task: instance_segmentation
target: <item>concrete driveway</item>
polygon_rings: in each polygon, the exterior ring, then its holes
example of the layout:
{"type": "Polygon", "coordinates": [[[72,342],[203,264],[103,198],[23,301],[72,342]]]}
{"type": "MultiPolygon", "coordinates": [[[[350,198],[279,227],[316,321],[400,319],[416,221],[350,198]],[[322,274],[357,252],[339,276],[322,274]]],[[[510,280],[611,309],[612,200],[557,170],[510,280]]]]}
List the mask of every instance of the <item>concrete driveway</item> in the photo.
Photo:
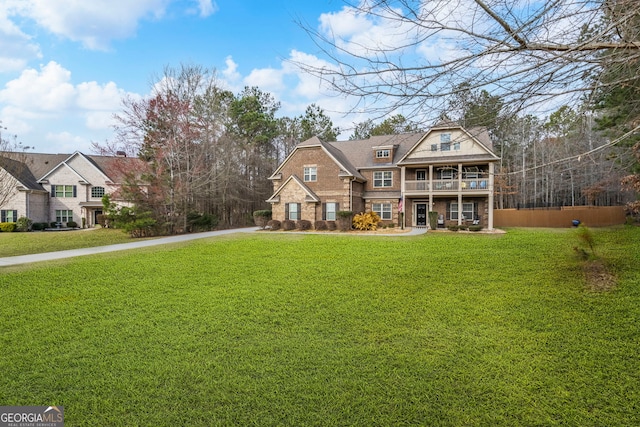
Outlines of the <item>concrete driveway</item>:
{"type": "Polygon", "coordinates": [[[127,243],[104,246],[92,247],[53,252],[25,255],[10,257],[0,258],[0,267],[68,258],[124,250],[154,246],[163,244],[180,242],[224,235],[238,233],[247,233],[257,231],[258,227],[245,228],[224,230],[208,232],[179,235],[148,240],[144,240],[127,243]]]}

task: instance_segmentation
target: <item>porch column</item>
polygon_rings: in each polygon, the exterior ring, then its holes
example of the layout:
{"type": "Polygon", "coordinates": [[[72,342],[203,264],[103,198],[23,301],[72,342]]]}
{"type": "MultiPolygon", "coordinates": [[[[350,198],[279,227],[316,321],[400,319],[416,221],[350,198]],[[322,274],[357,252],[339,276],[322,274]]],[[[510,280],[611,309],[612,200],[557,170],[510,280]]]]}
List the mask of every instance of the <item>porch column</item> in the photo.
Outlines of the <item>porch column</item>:
{"type": "Polygon", "coordinates": [[[401,170],[401,193],[400,197],[402,201],[402,212],[397,213],[402,216],[401,217],[401,224],[399,224],[402,229],[404,229],[406,224],[406,214],[405,216],[406,208],[406,201],[404,195],[405,191],[406,167],[402,165],[401,170]]]}
{"type": "Polygon", "coordinates": [[[495,166],[493,162],[489,162],[489,184],[488,207],[488,229],[493,231],[493,221],[494,199],[494,174],[495,166]]]}
{"type": "Polygon", "coordinates": [[[462,225],[462,210],[463,212],[462,205],[462,165],[460,162],[458,165],[458,191],[457,189],[458,195],[458,225],[462,225]]]}

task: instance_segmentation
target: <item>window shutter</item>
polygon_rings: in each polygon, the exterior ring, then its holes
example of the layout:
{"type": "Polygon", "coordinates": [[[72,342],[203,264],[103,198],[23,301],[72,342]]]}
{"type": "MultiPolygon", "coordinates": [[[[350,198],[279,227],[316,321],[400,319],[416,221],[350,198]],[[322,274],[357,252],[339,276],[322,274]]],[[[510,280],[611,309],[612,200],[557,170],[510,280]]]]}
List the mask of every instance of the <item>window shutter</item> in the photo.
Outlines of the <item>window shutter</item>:
{"type": "Polygon", "coordinates": [[[451,203],[449,202],[447,202],[446,207],[446,218],[450,220],[451,218],[451,203]]]}
{"type": "Polygon", "coordinates": [[[74,198],[77,197],[77,187],[75,184],[73,187],[73,196],[74,198]]]}
{"type": "Polygon", "coordinates": [[[56,197],[56,187],[55,185],[51,185],[51,197],[56,197]]]}
{"type": "Polygon", "coordinates": [[[335,204],[335,208],[336,214],[337,216],[337,212],[339,211],[339,203],[336,202],[335,204]]]}
{"type": "Polygon", "coordinates": [[[0,222],[6,222],[6,212],[7,211],[4,210],[0,211],[0,222]]]}
{"type": "Polygon", "coordinates": [[[13,210],[13,220],[17,222],[18,216],[18,212],[17,210],[13,210]]]}
{"type": "Polygon", "coordinates": [[[301,203],[297,203],[297,219],[299,220],[303,219],[301,217],[301,203]]]}
{"type": "Polygon", "coordinates": [[[285,220],[288,220],[289,218],[289,203],[285,203],[285,220]]]}
{"type": "Polygon", "coordinates": [[[326,215],[326,203],[322,203],[322,220],[326,220],[327,216],[326,215]]]}

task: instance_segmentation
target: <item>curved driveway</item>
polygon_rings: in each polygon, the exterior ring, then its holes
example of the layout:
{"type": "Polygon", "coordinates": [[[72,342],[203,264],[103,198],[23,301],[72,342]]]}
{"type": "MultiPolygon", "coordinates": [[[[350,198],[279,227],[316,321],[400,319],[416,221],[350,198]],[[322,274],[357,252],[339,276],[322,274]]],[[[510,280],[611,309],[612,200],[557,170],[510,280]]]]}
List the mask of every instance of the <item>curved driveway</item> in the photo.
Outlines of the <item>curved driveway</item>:
{"type": "MultiPolygon", "coordinates": [[[[217,236],[238,233],[247,233],[257,231],[259,227],[251,227],[249,228],[243,228],[179,235],[148,240],[144,240],[112,245],[83,248],[61,251],[0,258],[0,267],[60,259],[118,251],[139,248],[154,246],[163,244],[180,242],[217,236]]],[[[425,233],[427,229],[419,229],[415,228],[406,233],[385,234],[391,236],[407,236],[425,233]]],[[[379,236],[384,234],[376,234],[379,236]]]]}

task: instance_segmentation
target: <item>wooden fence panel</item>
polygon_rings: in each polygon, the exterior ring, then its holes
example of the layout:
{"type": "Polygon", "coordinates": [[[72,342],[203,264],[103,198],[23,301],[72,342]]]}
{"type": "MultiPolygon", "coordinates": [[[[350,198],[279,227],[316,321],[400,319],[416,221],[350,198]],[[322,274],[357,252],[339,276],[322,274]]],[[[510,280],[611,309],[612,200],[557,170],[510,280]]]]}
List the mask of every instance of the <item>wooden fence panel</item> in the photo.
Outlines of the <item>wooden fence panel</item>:
{"type": "Polygon", "coordinates": [[[494,210],[494,225],[496,228],[507,227],[551,227],[558,228],[571,227],[574,219],[580,220],[582,224],[591,227],[600,227],[625,224],[625,211],[623,206],[598,207],[580,206],[578,207],[563,207],[559,209],[508,209],[494,210]]]}

